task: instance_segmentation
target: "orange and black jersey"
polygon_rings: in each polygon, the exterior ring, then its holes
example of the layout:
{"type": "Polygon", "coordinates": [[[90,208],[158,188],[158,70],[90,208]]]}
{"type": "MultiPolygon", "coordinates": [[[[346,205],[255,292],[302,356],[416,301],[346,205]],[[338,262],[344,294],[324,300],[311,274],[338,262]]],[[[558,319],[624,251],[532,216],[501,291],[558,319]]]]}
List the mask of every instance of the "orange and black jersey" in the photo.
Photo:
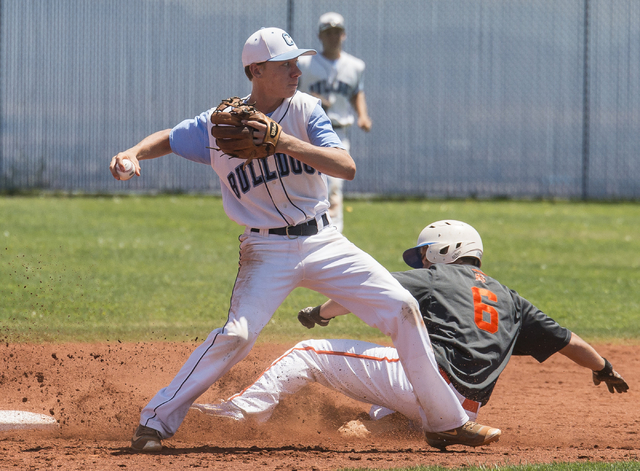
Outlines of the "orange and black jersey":
{"type": "Polygon", "coordinates": [[[485,274],[477,268],[469,265],[437,264],[428,269],[418,269],[392,274],[417,300],[432,343],[437,361],[459,392],[468,398],[486,405],[498,378],[512,355],[530,355],[542,362],[568,344],[572,334],[517,293],[485,274]]]}

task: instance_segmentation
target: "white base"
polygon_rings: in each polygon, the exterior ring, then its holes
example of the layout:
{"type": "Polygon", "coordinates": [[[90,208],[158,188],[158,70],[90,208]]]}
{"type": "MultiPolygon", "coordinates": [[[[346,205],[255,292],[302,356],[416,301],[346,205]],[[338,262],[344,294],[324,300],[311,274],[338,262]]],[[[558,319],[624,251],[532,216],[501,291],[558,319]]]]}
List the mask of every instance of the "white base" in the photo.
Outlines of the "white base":
{"type": "Polygon", "coordinates": [[[0,431],[24,429],[52,429],[58,427],[56,420],[53,417],[41,414],[23,411],[14,411],[0,410],[0,431]]]}

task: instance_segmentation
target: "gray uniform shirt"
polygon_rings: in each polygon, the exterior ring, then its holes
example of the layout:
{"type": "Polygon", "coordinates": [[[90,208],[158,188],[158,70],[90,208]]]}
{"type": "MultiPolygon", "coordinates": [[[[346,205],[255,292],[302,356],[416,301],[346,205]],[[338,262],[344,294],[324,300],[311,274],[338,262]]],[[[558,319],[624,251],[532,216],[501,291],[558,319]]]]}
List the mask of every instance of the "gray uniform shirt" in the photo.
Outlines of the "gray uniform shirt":
{"type": "Polygon", "coordinates": [[[476,268],[468,265],[437,264],[428,269],[418,269],[393,274],[394,276],[417,300],[432,343],[437,361],[459,392],[469,399],[486,404],[499,377],[512,355],[530,355],[542,362],[569,343],[572,333],[560,325],[518,294],[476,268]]]}

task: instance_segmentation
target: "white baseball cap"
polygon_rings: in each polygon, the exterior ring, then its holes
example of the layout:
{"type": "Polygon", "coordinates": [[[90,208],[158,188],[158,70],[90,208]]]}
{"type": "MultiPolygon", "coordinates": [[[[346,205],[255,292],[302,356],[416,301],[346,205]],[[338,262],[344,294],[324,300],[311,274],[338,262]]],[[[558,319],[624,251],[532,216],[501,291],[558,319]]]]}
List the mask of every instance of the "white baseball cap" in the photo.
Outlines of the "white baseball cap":
{"type": "Polygon", "coordinates": [[[313,49],[298,49],[295,43],[289,34],[283,30],[278,28],[263,28],[250,36],[245,43],[242,53],[242,62],[244,67],[254,63],[259,63],[269,61],[285,61],[293,59],[303,55],[315,55],[317,52],[313,49]]]}
{"type": "Polygon", "coordinates": [[[333,28],[338,28],[345,29],[343,16],[337,13],[333,12],[327,12],[320,17],[318,27],[320,32],[333,28]]]}

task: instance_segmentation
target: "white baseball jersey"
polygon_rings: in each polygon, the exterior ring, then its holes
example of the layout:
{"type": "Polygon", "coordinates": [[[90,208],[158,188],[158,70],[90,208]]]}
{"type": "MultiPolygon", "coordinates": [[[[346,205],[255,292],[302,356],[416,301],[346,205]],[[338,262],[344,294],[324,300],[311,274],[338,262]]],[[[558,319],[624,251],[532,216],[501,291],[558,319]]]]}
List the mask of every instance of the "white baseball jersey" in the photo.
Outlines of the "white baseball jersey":
{"type": "Polygon", "coordinates": [[[357,93],[363,90],[363,76],[366,64],[361,60],[343,51],[337,60],[330,60],[319,54],[312,56],[304,56],[299,58],[298,64],[302,74],[299,80],[299,90],[314,93],[324,97],[332,104],[326,112],[335,128],[354,125],[355,118],[351,100],[357,93]]]}
{"type": "MultiPolygon", "coordinates": [[[[171,146],[174,153],[193,161],[210,164],[220,179],[224,210],[229,218],[241,225],[256,228],[272,228],[298,224],[327,211],[328,207],[326,178],[315,169],[289,156],[279,153],[261,160],[254,160],[244,169],[244,160],[230,157],[215,149],[206,149],[216,147],[215,139],[211,134],[211,113],[215,107],[190,120],[185,120],[171,131],[171,146]]],[[[269,116],[281,125],[284,132],[321,147],[343,147],[339,139],[332,129],[316,98],[298,91],[291,99],[286,100],[269,116]]]]}
{"type": "MultiPolygon", "coordinates": [[[[283,154],[255,161],[242,172],[242,162],[206,148],[216,146],[210,133],[208,112],[173,129],[170,140],[173,151],[189,159],[210,164],[222,181],[224,209],[232,220],[246,226],[240,240],[239,268],[231,297],[227,321],[223,327],[215,329],[192,354],[168,386],[162,388],[142,410],[140,423],[158,431],[163,438],[171,437],[176,432],[194,401],[234,365],[248,354],[261,331],[287,296],[297,287],[312,289],[338,302],[369,325],[391,337],[413,387],[413,392],[425,415],[423,422],[429,430],[440,431],[453,429],[464,424],[469,418],[439,373],[433,350],[416,301],[385,268],[372,257],[350,242],[330,224],[325,213],[328,206],[324,178],[313,168],[283,154]],[[318,232],[303,236],[279,235],[268,230],[312,220],[318,232]]],[[[284,132],[312,144],[339,145],[339,140],[316,99],[298,92],[273,113],[272,118],[281,123],[284,132]]]]}

